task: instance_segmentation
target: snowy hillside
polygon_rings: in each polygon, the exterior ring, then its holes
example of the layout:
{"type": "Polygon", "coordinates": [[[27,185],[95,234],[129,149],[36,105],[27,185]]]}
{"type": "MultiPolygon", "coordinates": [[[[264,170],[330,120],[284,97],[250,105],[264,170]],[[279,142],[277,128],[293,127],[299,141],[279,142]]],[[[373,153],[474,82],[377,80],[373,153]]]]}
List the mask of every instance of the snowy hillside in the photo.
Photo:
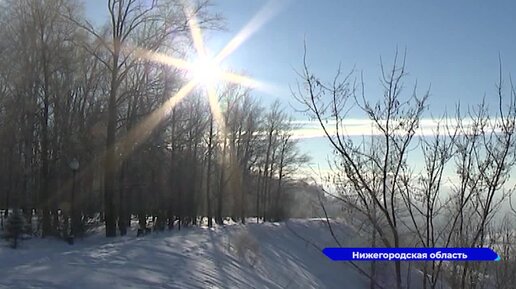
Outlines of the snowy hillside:
{"type": "MultiPolygon", "coordinates": [[[[4,245],[0,247],[0,288],[197,288],[349,288],[354,289],[369,288],[368,280],[347,262],[330,262],[318,249],[335,244],[323,220],[292,220],[285,223],[235,224],[210,229],[197,227],[161,233],[154,233],[137,239],[135,232],[130,232],[130,236],[108,239],[103,236],[102,229],[72,246],[54,239],[35,239],[22,242],[20,249],[14,250],[4,245]]],[[[360,238],[346,225],[339,223],[333,225],[337,236],[343,246],[360,245],[360,238]]],[[[381,283],[385,285],[391,271],[385,269],[381,283]]],[[[414,273],[414,282],[419,274],[414,273]]]]}
{"type": "Polygon", "coordinates": [[[279,224],[266,224],[230,225],[213,229],[203,228],[193,228],[149,235],[138,238],[131,236],[113,239],[103,238],[102,232],[71,245],[54,240],[44,240],[36,239],[23,242],[19,250],[15,250],[2,246],[0,250],[0,288],[204,288],[366,288],[368,281],[345,264],[331,262],[319,251],[307,242],[295,235],[297,234],[313,241],[319,246],[334,245],[329,234],[321,221],[291,221],[279,224]]]}

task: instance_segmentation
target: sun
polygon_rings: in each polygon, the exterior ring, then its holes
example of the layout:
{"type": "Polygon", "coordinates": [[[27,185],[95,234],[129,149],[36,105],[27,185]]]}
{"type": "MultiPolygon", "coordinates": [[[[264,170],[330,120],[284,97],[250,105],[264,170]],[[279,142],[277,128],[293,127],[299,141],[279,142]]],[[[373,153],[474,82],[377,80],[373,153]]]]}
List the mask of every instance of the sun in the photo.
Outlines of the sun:
{"type": "Polygon", "coordinates": [[[172,112],[173,108],[198,87],[204,88],[208,97],[209,105],[213,118],[224,136],[225,126],[224,118],[216,89],[219,83],[231,83],[253,88],[264,89],[264,83],[243,75],[227,71],[220,64],[260,27],[273,13],[272,4],[278,2],[271,0],[268,4],[239,31],[222,49],[218,54],[212,56],[205,45],[201,29],[197,22],[196,15],[190,7],[186,4],[185,13],[189,19],[188,24],[193,44],[197,57],[192,60],[178,58],[165,54],[136,47],[133,54],[140,59],[163,64],[183,70],[188,76],[186,83],[176,91],[160,106],[127,133],[118,143],[123,144],[131,144],[140,142],[149,137],[150,134],[163,119],[172,112]]]}
{"type": "Polygon", "coordinates": [[[223,77],[223,72],[220,66],[213,58],[206,56],[199,56],[192,64],[190,72],[192,78],[197,84],[202,86],[206,88],[216,85],[223,77]]]}

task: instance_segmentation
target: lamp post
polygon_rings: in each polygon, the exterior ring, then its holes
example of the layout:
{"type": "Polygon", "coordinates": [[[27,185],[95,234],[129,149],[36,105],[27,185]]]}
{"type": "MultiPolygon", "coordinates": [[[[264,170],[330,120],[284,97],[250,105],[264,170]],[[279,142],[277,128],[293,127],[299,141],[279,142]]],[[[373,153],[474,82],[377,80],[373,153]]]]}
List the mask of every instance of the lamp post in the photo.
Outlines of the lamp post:
{"type": "Polygon", "coordinates": [[[77,228],[77,217],[75,197],[76,179],[76,173],[79,169],[79,161],[75,158],[74,158],[70,161],[69,166],[72,171],[73,177],[72,181],[71,202],[71,225],[70,236],[72,239],[75,235],[77,228]]]}

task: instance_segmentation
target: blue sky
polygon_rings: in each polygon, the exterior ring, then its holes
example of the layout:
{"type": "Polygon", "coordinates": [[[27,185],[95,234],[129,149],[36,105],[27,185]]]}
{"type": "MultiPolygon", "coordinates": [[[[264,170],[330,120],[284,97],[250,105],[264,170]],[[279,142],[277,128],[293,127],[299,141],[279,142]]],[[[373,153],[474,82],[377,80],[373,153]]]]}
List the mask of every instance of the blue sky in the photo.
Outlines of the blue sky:
{"type": "MultiPolygon", "coordinates": [[[[229,65],[237,68],[242,68],[255,77],[282,87],[278,97],[285,101],[294,103],[287,87],[295,83],[296,77],[294,69],[300,69],[303,51],[303,40],[307,41],[309,62],[313,70],[324,78],[331,78],[340,61],[345,71],[354,67],[364,73],[367,97],[375,98],[382,94],[379,81],[380,56],[386,64],[391,63],[396,49],[407,50],[407,92],[417,80],[421,93],[431,85],[430,107],[427,115],[440,115],[445,109],[452,110],[459,101],[463,104],[476,104],[485,96],[488,102],[496,104],[495,86],[498,76],[498,55],[502,57],[505,76],[516,68],[516,36],[514,36],[516,3],[512,1],[372,1],[368,0],[338,1],[323,1],[298,0],[294,1],[277,1],[271,6],[277,8],[277,13],[228,59],[229,65]]],[[[269,1],[250,1],[216,0],[215,6],[227,19],[227,32],[210,34],[210,43],[216,48],[227,41],[269,1]]],[[[302,140],[303,149],[314,156],[314,163],[326,168],[325,159],[330,150],[322,139],[302,140]]],[[[255,94],[267,100],[267,95],[257,91],[255,94]]],[[[356,113],[355,118],[365,117],[356,113]]]]}
{"type": "MultiPolygon", "coordinates": [[[[391,63],[396,48],[402,50],[407,49],[407,69],[409,73],[406,83],[407,92],[417,80],[421,93],[431,85],[428,116],[441,114],[446,108],[450,111],[459,100],[463,104],[479,103],[485,94],[488,103],[495,103],[495,83],[498,77],[498,54],[502,57],[505,77],[516,67],[516,37],[514,33],[516,26],[516,1],[480,1],[476,0],[432,1],[397,0],[383,1],[361,0],[333,1],[291,0],[245,0],[213,0],[214,10],[220,12],[226,19],[226,31],[211,32],[206,36],[209,47],[216,52],[226,43],[255,15],[264,7],[269,7],[270,17],[263,26],[236,50],[225,62],[226,66],[238,71],[244,71],[253,77],[279,87],[272,94],[255,90],[254,94],[265,102],[279,97],[288,108],[288,103],[295,103],[289,93],[289,85],[295,84],[296,76],[294,69],[299,69],[302,63],[303,41],[307,41],[309,62],[313,71],[323,78],[330,79],[340,62],[345,72],[353,67],[364,74],[367,97],[376,98],[382,93],[379,78],[381,56],[387,65],[391,63]]],[[[322,139],[302,141],[303,149],[313,155],[315,163],[319,162],[324,166],[325,156],[329,151],[322,139]]],[[[86,0],[87,13],[91,17],[105,13],[106,0],[86,0]]],[[[362,118],[362,114],[354,114],[353,118],[362,118]]]]}
{"type": "MultiPolygon", "coordinates": [[[[505,72],[516,66],[516,38],[514,34],[516,19],[512,14],[516,9],[516,3],[509,1],[363,1],[323,1],[298,0],[294,1],[280,1],[280,10],[250,39],[233,54],[229,61],[231,66],[244,69],[254,77],[283,86],[285,95],[277,96],[289,100],[288,85],[295,82],[294,68],[300,69],[303,49],[303,39],[307,40],[309,61],[313,70],[323,77],[331,77],[340,61],[346,71],[354,66],[364,73],[367,91],[374,97],[381,92],[378,80],[380,55],[387,64],[391,62],[396,48],[407,51],[408,86],[416,80],[422,91],[431,85],[431,111],[438,112],[445,107],[452,107],[459,99],[463,102],[478,102],[486,93],[488,97],[494,90],[494,84],[498,75],[498,54],[502,56],[505,72]]],[[[227,19],[228,32],[211,34],[210,39],[216,45],[225,42],[269,1],[255,1],[215,0],[216,7],[227,19]]]]}

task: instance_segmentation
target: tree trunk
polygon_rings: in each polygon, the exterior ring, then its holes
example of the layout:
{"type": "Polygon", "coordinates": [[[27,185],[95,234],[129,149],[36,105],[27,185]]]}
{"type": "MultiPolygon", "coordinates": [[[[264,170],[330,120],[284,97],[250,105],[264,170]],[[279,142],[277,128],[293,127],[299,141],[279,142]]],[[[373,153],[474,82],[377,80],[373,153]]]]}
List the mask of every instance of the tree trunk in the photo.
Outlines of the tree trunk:
{"type": "Polygon", "coordinates": [[[222,160],[220,172],[219,185],[219,191],[217,203],[216,223],[220,225],[224,224],[223,223],[223,201],[225,186],[225,176],[226,164],[227,142],[227,137],[228,136],[224,135],[224,139],[222,156],[222,160]]]}
{"type": "Polygon", "coordinates": [[[111,85],[108,106],[108,120],[107,127],[106,150],[104,180],[104,195],[105,217],[105,229],[106,237],[116,237],[116,222],[114,198],[115,184],[116,157],[115,138],[117,114],[116,95],[118,86],[117,83],[117,78],[118,58],[116,55],[113,60],[113,70],[111,76],[111,85]]]}
{"type": "Polygon", "coordinates": [[[208,220],[208,227],[212,227],[212,223],[211,206],[210,194],[211,184],[211,168],[212,164],[213,144],[213,116],[211,116],[210,119],[209,137],[208,150],[208,157],[207,155],[208,161],[207,167],[206,184],[206,206],[207,212],[206,212],[208,220]]]}
{"type": "Polygon", "coordinates": [[[127,209],[125,192],[126,186],[124,185],[125,181],[125,175],[124,173],[125,171],[123,163],[120,168],[119,177],[119,205],[118,228],[121,236],[125,236],[127,233],[127,228],[129,224],[127,222],[127,209]]]}
{"type": "MultiPolygon", "coordinates": [[[[46,71],[44,73],[44,84],[43,115],[41,133],[41,153],[40,190],[40,194],[42,202],[43,214],[43,218],[42,237],[46,237],[52,231],[52,227],[50,217],[50,208],[49,183],[48,176],[49,178],[48,152],[49,148],[48,131],[49,105],[48,79],[48,75],[46,71]]],[[[43,51],[43,61],[45,64],[45,55],[43,51]]],[[[46,65],[44,65],[44,70],[47,70],[46,65]]]]}

